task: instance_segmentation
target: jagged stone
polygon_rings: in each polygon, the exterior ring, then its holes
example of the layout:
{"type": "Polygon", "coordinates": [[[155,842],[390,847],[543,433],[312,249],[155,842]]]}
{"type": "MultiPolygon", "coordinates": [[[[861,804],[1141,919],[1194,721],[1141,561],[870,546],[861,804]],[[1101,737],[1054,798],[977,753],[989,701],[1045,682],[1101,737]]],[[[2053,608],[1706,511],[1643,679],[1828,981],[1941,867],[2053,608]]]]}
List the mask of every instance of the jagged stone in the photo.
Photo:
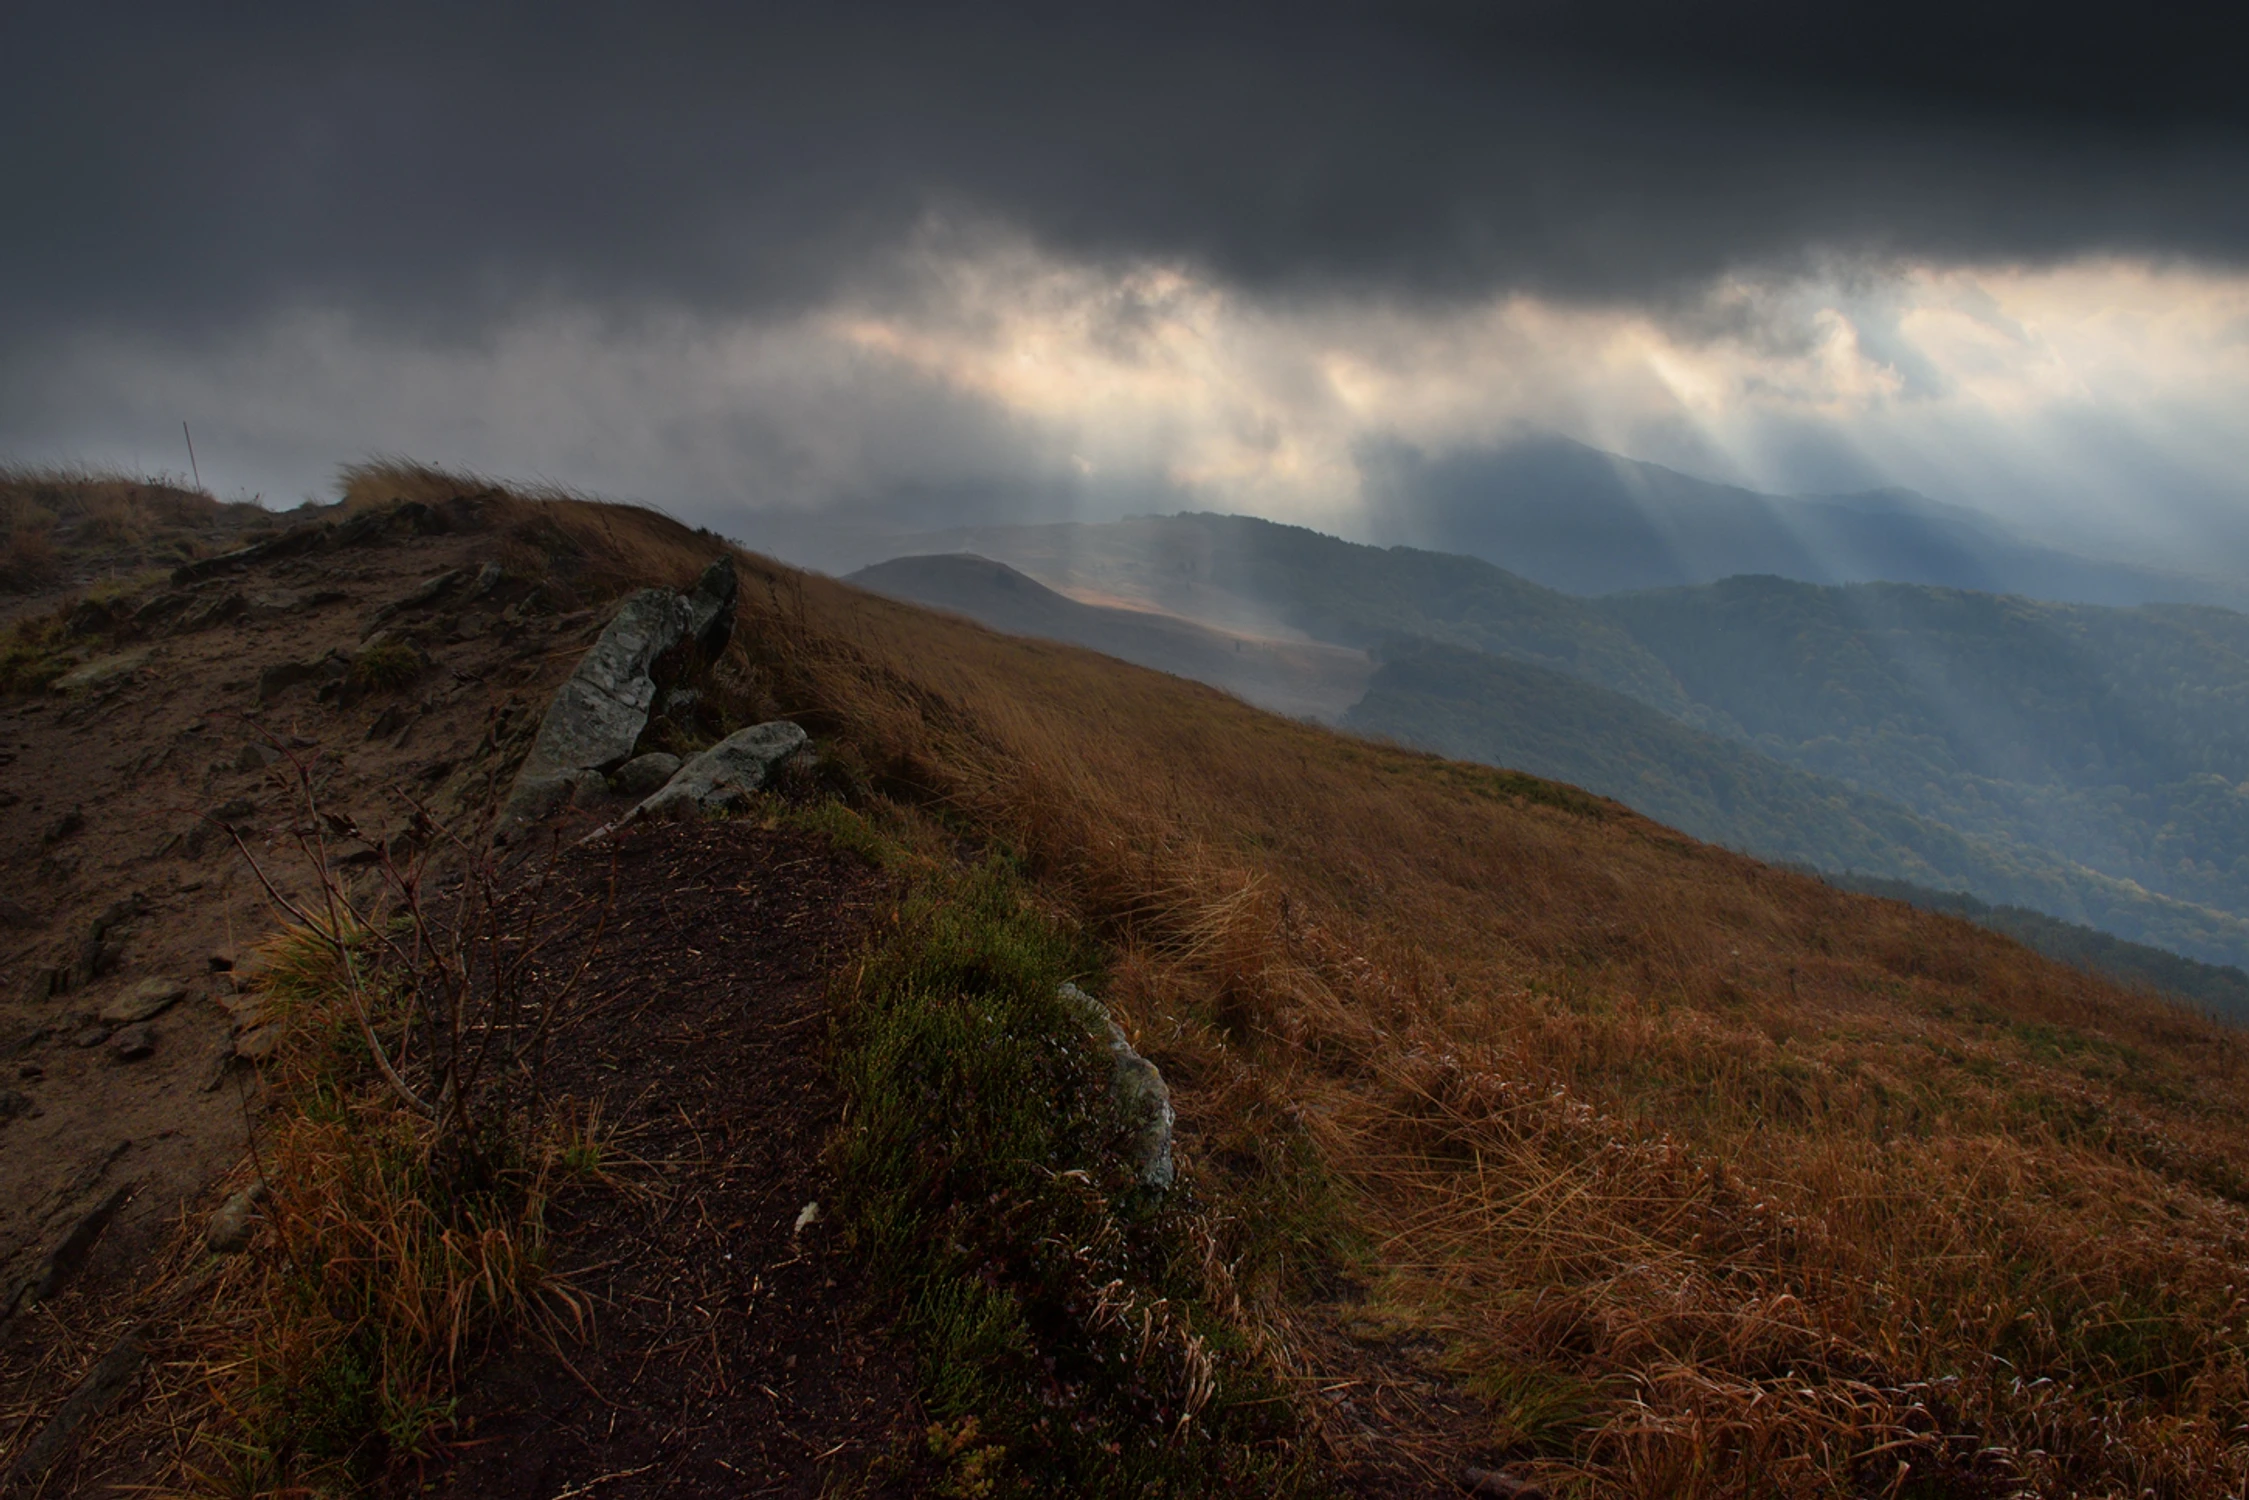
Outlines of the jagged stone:
{"type": "Polygon", "coordinates": [[[161,592],[152,596],[136,608],[129,621],[133,629],[144,632],[152,629],[186,608],[192,603],[192,595],[179,592],[161,592]]]}
{"type": "Polygon", "coordinates": [[[298,555],[318,549],[330,539],[330,527],[317,523],[291,529],[276,536],[231,552],[183,564],[172,571],[171,580],[175,586],[183,586],[228,570],[253,563],[298,555]]]}
{"type": "Polygon", "coordinates": [[[712,659],[725,649],[731,638],[740,583],[730,557],[720,557],[708,566],[689,595],[690,618],[688,633],[707,659],[712,659]]]}
{"type": "Polygon", "coordinates": [[[232,1056],[253,1063],[262,1063],[274,1055],[284,1037],[284,1025],[277,1021],[269,1021],[245,1027],[233,1041],[232,1056]]]}
{"type": "Polygon", "coordinates": [[[656,660],[679,643],[687,629],[691,615],[686,599],[670,590],[643,589],[630,596],[552,700],[516,781],[501,821],[506,831],[544,815],[572,793],[576,779],[585,772],[601,772],[626,760],[646,726],[656,689],[651,670],[656,660]]]}
{"type": "Polygon", "coordinates": [[[191,633],[229,622],[248,614],[250,607],[248,599],[239,591],[228,590],[207,598],[183,615],[178,626],[181,633],[191,633]]]}
{"type": "Polygon", "coordinates": [[[333,651],[316,661],[297,661],[278,663],[263,670],[258,679],[257,692],[260,703],[269,702],[288,688],[307,681],[340,679],[348,670],[349,663],[333,651]]]}
{"type": "Polygon", "coordinates": [[[746,805],[749,794],[763,787],[773,768],[805,746],[808,737],[802,727],[787,721],[775,721],[738,731],[717,745],[685,762],[663,787],[632,810],[631,818],[676,816],[689,813],[722,811],[746,805]]]}
{"type": "Polygon", "coordinates": [[[108,631],[115,623],[113,606],[110,602],[94,599],[84,599],[71,611],[65,625],[65,635],[72,639],[81,639],[108,631]]]}
{"type": "Polygon", "coordinates": [[[465,569],[453,569],[425,580],[410,592],[376,609],[370,617],[370,626],[376,625],[408,610],[427,605],[440,598],[469,577],[465,569]]]}
{"type": "Polygon", "coordinates": [[[1135,1050],[1105,1005],[1075,985],[1065,982],[1056,993],[1092,1034],[1106,1042],[1111,1058],[1111,1095],[1122,1117],[1134,1130],[1131,1152],[1134,1168],[1145,1185],[1163,1191],[1176,1180],[1171,1146],[1176,1115],[1159,1069],[1135,1050]]]}

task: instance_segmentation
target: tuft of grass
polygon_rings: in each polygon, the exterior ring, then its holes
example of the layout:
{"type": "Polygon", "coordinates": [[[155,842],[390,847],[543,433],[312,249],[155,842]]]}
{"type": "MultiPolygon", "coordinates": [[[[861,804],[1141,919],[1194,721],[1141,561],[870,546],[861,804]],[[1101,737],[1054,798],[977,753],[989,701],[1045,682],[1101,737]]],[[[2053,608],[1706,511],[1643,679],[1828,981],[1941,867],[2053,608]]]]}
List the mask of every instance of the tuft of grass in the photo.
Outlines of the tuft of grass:
{"type": "Polygon", "coordinates": [[[70,668],[71,661],[60,654],[65,643],[64,610],[21,617],[0,628],[0,693],[19,694],[43,691],[70,668]]]}
{"type": "Polygon", "coordinates": [[[402,1107],[395,1094],[375,1081],[343,969],[354,949],[296,927],[261,944],[254,970],[288,1034],[275,1069],[275,1109],[255,1162],[267,1190],[265,1231],[253,1254],[226,1267],[214,1299],[246,1310],[212,1382],[220,1420],[202,1478],[223,1494],[344,1493],[363,1487],[404,1459],[431,1455],[451,1420],[453,1376],[487,1333],[505,1321],[538,1321],[573,1309],[569,1294],[548,1273],[545,1210],[555,1174],[598,1159],[598,1145],[580,1132],[556,1130],[470,1179],[457,1171],[441,1124],[402,1107]]]}
{"type": "Polygon", "coordinates": [[[415,647],[403,641],[384,641],[361,650],[353,659],[350,671],[352,683],[367,691],[389,691],[407,686],[420,676],[426,665],[425,659],[415,647]]]}
{"type": "Polygon", "coordinates": [[[1097,958],[1081,936],[1035,904],[1016,871],[995,858],[965,872],[932,876],[905,903],[893,928],[841,987],[834,1050],[849,1109],[836,1148],[850,1232],[917,1347],[940,1493],[970,1496],[1209,1493],[1235,1484],[1255,1493],[1290,1493],[1310,1486],[1291,1458],[1289,1412],[1206,1301],[1191,1197],[1177,1189],[1169,1202],[1140,1187],[1121,1151],[1124,1128],[1108,1099],[1105,1058],[1055,993],[1064,980],[1089,973],[1097,958]]]}

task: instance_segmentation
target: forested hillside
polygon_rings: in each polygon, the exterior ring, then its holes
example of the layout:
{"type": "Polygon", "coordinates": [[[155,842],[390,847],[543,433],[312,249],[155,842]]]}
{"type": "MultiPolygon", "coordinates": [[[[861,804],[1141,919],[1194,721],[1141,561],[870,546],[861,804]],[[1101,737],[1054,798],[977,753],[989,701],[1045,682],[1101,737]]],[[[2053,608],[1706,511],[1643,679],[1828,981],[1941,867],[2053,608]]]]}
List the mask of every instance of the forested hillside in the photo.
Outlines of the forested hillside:
{"type": "Polygon", "coordinates": [[[1612,798],[1692,835],[1773,860],[1885,878],[1918,887],[1981,891],[1989,900],[2111,930],[2130,931],[2173,951],[2229,963],[2249,957],[2249,922],[2233,914],[2152,893],[2003,834],[1970,835],[1837,779],[1797,770],[1736,741],[1694,729],[1623,696],[1527,663],[1425,642],[1392,650],[1344,724],[1362,732],[1567,782],[1612,798]]]}
{"type": "Polygon", "coordinates": [[[2036,845],[2156,892],[2241,913],[2249,905],[2249,616],[2208,607],[2154,606],[2117,610],[1896,585],[1821,588],[1769,578],[1737,578],[1704,588],[1611,597],[1597,607],[1651,653],[1705,712],[1778,760],[1879,793],[1964,832],[2036,845]]]}

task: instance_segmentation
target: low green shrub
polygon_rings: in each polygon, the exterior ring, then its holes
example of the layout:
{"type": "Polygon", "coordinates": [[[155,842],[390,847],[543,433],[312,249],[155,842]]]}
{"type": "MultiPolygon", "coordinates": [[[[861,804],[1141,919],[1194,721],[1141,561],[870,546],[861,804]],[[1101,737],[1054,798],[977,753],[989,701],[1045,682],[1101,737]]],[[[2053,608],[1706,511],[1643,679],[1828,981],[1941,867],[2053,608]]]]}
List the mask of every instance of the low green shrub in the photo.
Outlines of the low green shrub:
{"type": "Polygon", "coordinates": [[[1292,1453],[1290,1407],[1255,1370],[1234,1332],[1204,1306],[1196,1208],[1185,1184],[1160,1197],[1139,1183],[1123,1153],[1126,1128],[1108,1099],[1106,1056],[1055,994],[1060,982],[1095,971],[1099,957],[1081,936],[1038,907],[1007,862],[994,858],[972,869],[925,876],[889,930],[842,985],[834,1043],[849,1121],[837,1144],[848,1226],[884,1297],[895,1299],[918,1354],[933,1450],[949,1454],[946,1485],[977,1496],[1202,1494],[1233,1486],[1261,1495],[1309,1489],[1292,1453]]]}

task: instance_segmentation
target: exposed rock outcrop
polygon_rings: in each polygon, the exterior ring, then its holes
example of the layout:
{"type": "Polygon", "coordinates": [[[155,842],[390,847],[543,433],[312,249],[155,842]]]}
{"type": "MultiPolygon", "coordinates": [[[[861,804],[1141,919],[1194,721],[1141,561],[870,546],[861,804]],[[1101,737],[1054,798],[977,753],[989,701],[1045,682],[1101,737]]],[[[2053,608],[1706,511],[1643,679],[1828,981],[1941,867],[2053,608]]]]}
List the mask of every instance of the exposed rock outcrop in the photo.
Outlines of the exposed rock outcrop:
{"type": "Polygon", "coordinates": [[[10,1486],[28,1486],[73,1449],[87,1423],[109,1410],[141,1372],[147,1360],[140,1329],[133,1330],[108,1352],[89,1372],[17,1458],[6,1477],[10,1486]]]}
{"type": "Polygon", "coordinates": [[[1092,1034],[1106,1042],[1111,1058],[1111,1095],[1121,1115],[1134,1130],[1130,1156],[1143,1184],[1161,1191],[1171,1187],[1176,1177],[1171,1149],[1175,1115],[1161,1071],[1133,1048],[1106,1006],[1072,983],[1064,983],[1056,993],[1092,1034]]]}
{"type": "Polygon", "coordinates": [[[654,663],[684,638],[693,615],[687,598],[669,589],[642,589],[628,598],[551,702],[502,813],[501,831],[507,834],[553,809],[576,791],[588,774],[595,777],[628,759],[646,725],[655,694],[654,663]]]}

